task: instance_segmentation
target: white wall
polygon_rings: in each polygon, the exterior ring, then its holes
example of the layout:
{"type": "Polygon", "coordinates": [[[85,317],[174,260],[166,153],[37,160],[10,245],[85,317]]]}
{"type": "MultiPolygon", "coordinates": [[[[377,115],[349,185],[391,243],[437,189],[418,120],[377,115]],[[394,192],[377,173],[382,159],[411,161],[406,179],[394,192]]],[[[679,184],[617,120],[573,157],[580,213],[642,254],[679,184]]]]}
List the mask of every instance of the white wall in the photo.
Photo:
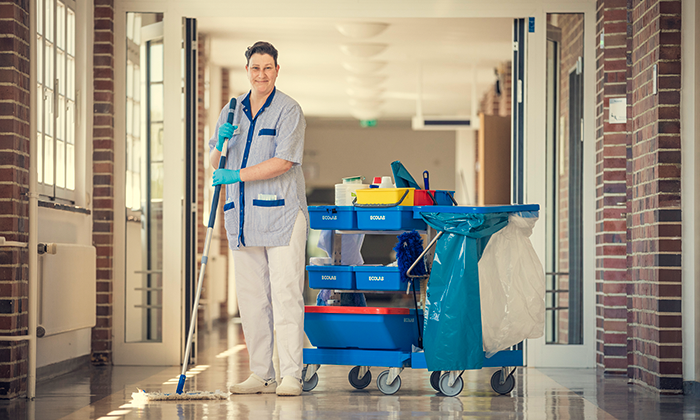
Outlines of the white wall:
{"type": "Polygon", "coordinates": [[[460,130],[456,132],[455,163],[455,199],[461,205],[476,205],[476,173],[475,169],[476,157],[476,153],[477,131],[471,130],[460,130]]]}
{"type": "MultiPolygon", "coordinates": [[[[63,243],[85,245],[92,245],[92,216],[84,214],[39,207],[38,243],[63,243]]],[[[41,367],[82,356],[91,353],[91,328],[78,330],[37,339],[37,367],[41,367]]],[[[41,255],[37,260],[41,263],[41,255]]],[[[50,314],[43,314],[43,316],[50,316],[50,314]]],[[[41,285],[41,279],[38,280],[41,285]]]]}
{"type": "Polygon", "coordinates": [[[696,0],[686,0],[682,2],[683,13],[681,55],[682,59],[681,126],[682,172],[681,176],[682,196],[682,273],[683,381],[700,381],[700,310],[697,305],[700,301],[700,239],[700,215],[697,211],[700,205],[700,151],[697,136],[700,132],[700,95],[696,92],[700,84],[700,16],[700,8],[696,0]]]}
{"type": "Polygon", "coordinates": [[[415,131],[411,129],[410,121],[379,121],[376,127],[362,128],[357,120],[334,120],[314,118],[307,118],[304,159],[303,163],[307,187],[331,187],[342,182],[343,177],[360,175],[366,178],[365,183],[370,183],[373,176],[392,176],[391,163],[398,159],[422,187],[422,174],[425,169],[430,172],[430,189],[439,189],[454,190],[455,180],[455,131],[415,131]]]}

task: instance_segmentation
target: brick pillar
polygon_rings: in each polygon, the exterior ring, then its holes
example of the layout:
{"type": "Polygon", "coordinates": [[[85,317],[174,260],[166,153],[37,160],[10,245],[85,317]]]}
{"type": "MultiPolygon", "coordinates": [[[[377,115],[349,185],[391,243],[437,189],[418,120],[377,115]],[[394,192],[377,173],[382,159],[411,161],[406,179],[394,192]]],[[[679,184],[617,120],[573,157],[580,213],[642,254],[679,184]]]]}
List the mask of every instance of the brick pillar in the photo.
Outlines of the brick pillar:
{"type": "Polygon", "coordinates": [[[93,52],[94,76],[93,141],[93,241],[97,254],[97,323],[92,332],[92,363],[97,364],[112,364],[112,317],[113,269],[114,177],[114,0],[94,0],[94,17],[95,35],[93,52]]]}
{"type": "Polygon", "coordinates": [[[596,273],[596,363],[607,373],[625,374],[627,370],[627,227],[626,221],[627,203],[626,169],[627,163],[627,128],[631,123],[631,119],[626,123],[610,123],[609,104],[612,98],[627,99],[627,28],[627,0],[598,0],[598,12],[596,53],[597,61],[596,78],[597,108],[596,126],[596,273]],[[600,48],[600,37],[603,37],[604,48],[600,48]]]}
{"type": "Polygon", "coordinates": [[[628,375],[632,381],[656,388],[663,393],[680,393],[682,389],[681,276],[681,202],[680,86],[681,1],[646,0],[630,2],[632,27],[631,80],[629,94],[632,104],[633,123],[631,133],[629,189],[629,211],[627,215],[630,243],[628,262],[630,273],[628,291],[628,375]],[[658,93],[653,92],[654,66],[658,71],[658,93]]]}
{"type": "MultiPolygon", "coordinates": [[[[29,147],[30,84],[29,73],[30,40],[29,25],[29,2],[21,0],[0,1],[0,235],[8,241],[28,242],[29,223],[28,218],[29,208],[27,196],[30,170],[29,147]]],[[[28,264],[29,256],[27,248],[17,247],[0,247],[0,335],[26,335],[28,331],[27,299],[28,295],[28,264]]],[[[0,399],[12,399],[27,393],[27,372],[28,342],[0,341],[0,399]]]]}
{"type": "MultiPolygon", "coordinates": [[[[208,188],[206,176],[207,170],[210,166],[209,155],[204,151],[208,149],[208,138],[204,139],[204,130],[207,123],[207,116],[204,102],[205,82],[205,74],[208,58],[206,48],[206,35],[198,33],[197,60],[197,132],[197,159],[198,163],[197,174],[197,208],[198,217],[197,222],[199,224],[202,216],[211,203],[204,203],[204,194],[205,188],[208,188]]],[[[201,225],[197,232],[197,253],[201,255],[203,251],[206,233],[206,224],[202,229],[201,225]]]]}

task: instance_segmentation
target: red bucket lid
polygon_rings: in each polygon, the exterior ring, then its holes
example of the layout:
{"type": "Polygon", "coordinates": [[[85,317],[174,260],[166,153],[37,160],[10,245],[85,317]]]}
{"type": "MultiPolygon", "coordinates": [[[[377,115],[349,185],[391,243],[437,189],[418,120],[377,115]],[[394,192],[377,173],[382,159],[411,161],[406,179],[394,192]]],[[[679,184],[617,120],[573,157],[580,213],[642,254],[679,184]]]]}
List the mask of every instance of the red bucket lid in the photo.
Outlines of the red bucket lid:
{"type": "Polygon", "coordinates": [[[326,313],[349,314],[371,314],[394,315],[410,315],[410,310],[407,308],[392,308],[370,307],[337,306],[305,306],[305,313],[326,313]]]}

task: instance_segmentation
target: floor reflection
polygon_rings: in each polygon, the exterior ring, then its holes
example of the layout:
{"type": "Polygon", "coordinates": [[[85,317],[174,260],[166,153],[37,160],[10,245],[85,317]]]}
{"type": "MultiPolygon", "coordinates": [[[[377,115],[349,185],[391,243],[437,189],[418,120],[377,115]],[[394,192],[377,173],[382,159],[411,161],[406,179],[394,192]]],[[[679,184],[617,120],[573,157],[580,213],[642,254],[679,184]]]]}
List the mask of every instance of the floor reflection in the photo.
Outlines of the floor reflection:
{"type": "MultiPolygon", "coordinates": [[[[315,389],[298,397],[278,397],[274,395],[235,395],[224,401],[153,402],[138,406],[131,402],[131,394],[139,388],[152,392],[173,392],[176,386],[171,380],[179,375],[179,367],[103,367],[84,367],[71,374],[40,383],[37,389],[37,399],[33,402],[22,400],[0,403],[0,419],[80,420],[89,419],[110,420],[149,419],[205,420],[224,419],[275,420],[326,419],[401,419],[426,418],[440,420],[450,420],[466,418],[506,419],[700,419],[700,399],[680,396],[661,396],[643,387],[628,384],[625,377],[600,375],[595,369],[549,369],[517,368],[515,389],[508,395],[500,396],[490,388],[490,378],[495,369],[464,372],[464,389],[458,397],[446,397],[436,393],[430,385],[428,371],[406,369],[401,373],[402,385],[395,395],[384,395],[376,387],[376,377],[384,368],[372,368],[373,381],[366,389],[356,390],[347,381],[350,366],[322,366],[318,372],[319,382],[315,389]]],[[[248,358],[239,324],[232,322],[227,325],[219,325],[200,339],[198,367],[190,370],[199,373],[187,379],[186,389],[216,391],[248,377],[248,358]]]]}

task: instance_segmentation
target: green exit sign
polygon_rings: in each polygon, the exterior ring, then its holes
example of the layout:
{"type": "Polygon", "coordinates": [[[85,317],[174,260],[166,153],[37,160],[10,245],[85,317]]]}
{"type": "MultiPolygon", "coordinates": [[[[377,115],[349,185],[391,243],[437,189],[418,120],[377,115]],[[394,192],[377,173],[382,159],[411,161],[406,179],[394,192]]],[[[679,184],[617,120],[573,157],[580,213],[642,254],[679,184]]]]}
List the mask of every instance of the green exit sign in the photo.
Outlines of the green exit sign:
{"type": "Polygon", "coordinates": [[[361,127],[375,127],[377,123],[377,120],[375,119],[371,120],[360,120],[360,123],[361,127]]]}

